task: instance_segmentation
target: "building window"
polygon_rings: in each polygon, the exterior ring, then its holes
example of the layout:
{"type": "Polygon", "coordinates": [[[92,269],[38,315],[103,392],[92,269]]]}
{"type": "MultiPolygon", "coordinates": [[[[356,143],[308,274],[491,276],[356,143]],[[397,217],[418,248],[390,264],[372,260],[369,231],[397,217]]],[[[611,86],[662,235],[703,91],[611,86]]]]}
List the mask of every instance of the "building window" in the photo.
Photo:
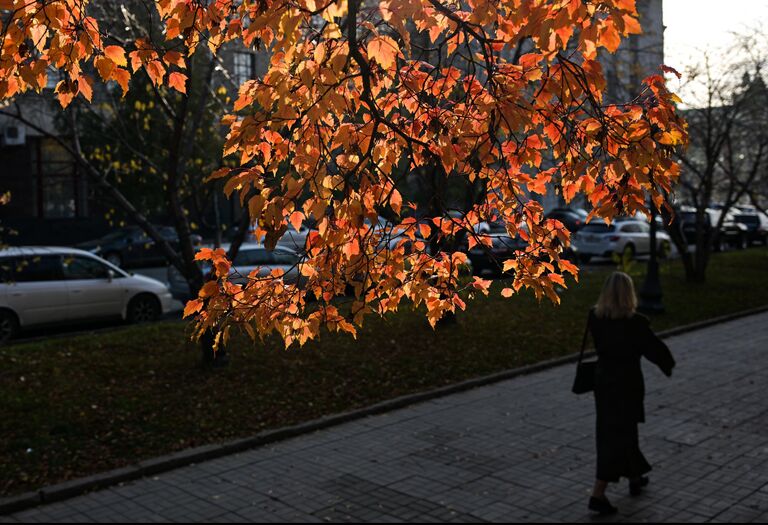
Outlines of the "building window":
{"type": "Polygon", "coordinates": [[[37,140],[37,147],[33,149],[33,168],[36,172],[37,185],[38,215],[43,218],[72,218],[84,215],[83,196],[85,190],[84,186],[78,176],[75,164],[69,153],[53,140],[47,139],[37,140]]]}
{"type": "Polygon", "coordinates": [[[242,85],[246,81],[254,79],[256,75],[255,74],[256,65],[255,56],[253,53],[243,52],[234,52],[234,69],[233,74],[234,80],[238,86],[242,85]]]}

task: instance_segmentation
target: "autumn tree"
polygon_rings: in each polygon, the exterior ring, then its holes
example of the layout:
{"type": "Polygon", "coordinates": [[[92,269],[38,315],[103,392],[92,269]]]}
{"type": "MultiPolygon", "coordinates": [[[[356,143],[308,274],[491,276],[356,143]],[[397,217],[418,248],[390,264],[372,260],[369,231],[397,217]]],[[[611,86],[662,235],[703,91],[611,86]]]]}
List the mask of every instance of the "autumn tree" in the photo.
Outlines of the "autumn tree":
{"type": "Polygon", "coordinates": [[[275,331],[289,344],[314,338],[322,327],[354,333],[368,313],[385,314],[406,303],[424,307],[432,325],[444,314],[463,308],[462,289],[488,294],[489,282],[476,278],[467,284],[460,276],[466,254],[444,249],[446,242],[464,231],[470,247],[491,242],[474,230],[479,221],[503,220],[511,237],[520,236],[528,243],[504,267],[514,275],[504,297],[524,289],[557,302],[556,285],[566,286],[565,276],[578,270],[561,256],[569,234],[560,222],[544,219],[542,207],[530,195],[555,185],[567,202],[583,193],[593,207],[592,215],[610,220],[614,215],[645,211],[649,194],[659,207],[679,173],[671,151],[686,139],[685,125],[675,112],[676,97],[667,90],[661,73],[645,80],[640,95],[621,104],[604,102],[605,79],[597,52],[615,52],[624,36],[641,32],[634,0],[504,0],[500,1],[384,0],[364,3],[359,0],[218,0],[210,2],[163,0],[148,3],[164,25],[163,44],[143,38],[113,41],[109,28],[90,16],[87,2],[69,0],[0,0],[5,14],[0,72],[0,99],[41,86],[52,66],[66,75],[56,90],[63,107],[79,96],[90,98],[93,82],[85,65],[94,63],[102,81],[116,80],[127,91],[130,76],[144,71],[155,85],[183,91],[189,82],[189,60],[204,48],[216,54],[226,42],[269,48],[272,60],[263,78],[243,83],[230,114],[223,120],[228,132],[223,155],[237,166],[217,170],[211,177],[225,181],[225,191],[243,200],[268,247],[310,215],[319,226],[308,238],[299,284],[286,283],[279,271],[264,279],[253,274],[244,286],[230,281],[231,264],[223,250],[202,250],[196,258],[211,261],[216,275],[187,306],[186,315],[195,315],[199,331],[214,328],[225,341],[232,326],[241,327],[254,336],[275,331]],[[404,213],[412,205],[402,198],[403,176],[436,169],[471,184],[481,180],[482,193],[462,215],[434,212],[428,225],[404,213]],[[413,32],[426,32],[433,57],[423,61],[412,41],[413,32]],[[341,308],[336,298],[352,293],[350,304],[341,308]],[[384,228],[376,220],[383,211],[392,221],[384,228]]]}
{"type": "Polygon", "coordinates": [[[757,203],[766,197],[764,182],[768,173],[768,90],[764,77],[764,68],[768,54],[768,40],[760,32],[736,37],[732,48],[720,51],[706,50],[701,52],[702,61],[686,69],[686,90],[691,93],[687,100],[691,107],[685,111],[690,139],[688,148],[678,150],[678,157],[682,166],[682,173],[676,196],[678,202],[691,204],[695,209],[695,240],[692,253],[680,229],[680,222],[667,215],[668,229],[681,254],[688,281],[704,282],[712,250],[721,242],[720,235],[728,213],[738,203],[749,199],[757,203]],[[717,219],[713,224],[707,210],[717,203],[718,209],[717,219]]]}

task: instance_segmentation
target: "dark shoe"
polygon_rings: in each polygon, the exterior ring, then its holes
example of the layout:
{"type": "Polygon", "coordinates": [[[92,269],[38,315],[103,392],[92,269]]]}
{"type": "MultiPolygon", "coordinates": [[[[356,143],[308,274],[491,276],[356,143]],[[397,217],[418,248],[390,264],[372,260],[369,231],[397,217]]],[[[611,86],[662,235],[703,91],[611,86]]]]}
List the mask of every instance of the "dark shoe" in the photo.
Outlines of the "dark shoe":
{"type": "Polygon", "coordinates": [[[589,503],[588,507],[590,511],[598,512],[602,516],[606,516],[615,514],[619,511],[617,508],[611,505],[607,498],[599,498],[591,497],[589,503]]]}
{"type": "Polygon", "coordinates": [[[629,487],[629,491],[631,496],[638,496],[643,492],[643,488],[649,484],[649,478],[645,477],[641,477],[635,480],[630,480],[629,487]]]}

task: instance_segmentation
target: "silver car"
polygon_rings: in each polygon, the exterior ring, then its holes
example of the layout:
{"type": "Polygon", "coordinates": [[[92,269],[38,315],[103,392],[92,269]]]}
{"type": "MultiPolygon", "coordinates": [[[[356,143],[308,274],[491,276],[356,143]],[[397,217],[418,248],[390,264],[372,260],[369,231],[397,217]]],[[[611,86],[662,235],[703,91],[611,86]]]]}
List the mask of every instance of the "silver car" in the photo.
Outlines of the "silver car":
{"type": "Polygon", "coordinates": [[[151,321],[170,311],[172,300],[169,290],[163,283],[145,276],[129,274],[101,258],[83,250],[58,247],[19,247],[0,250],[0,342],[4,342],[13,337],[22,328],[41,325],[117,317],[133,322],[151,321]]]}
{"type": "MultiPolygon", "coordinates": [[[[618,221],[609,225],[599,222],[594,222],[586,225],[572,236],[572,240],[580,257],[584,262],[588,262],[592,257],[612,257],[615,253],[624,257],[633,258],[637,255],[650,253],[650,224],[641,220],[629,219],[618,221]]],[[[663,257],[668,255],[671,247],[670,238],[664,231],[657,231],[657,251],[663,257]]]]}
{"type": "MultiPolygon", "coordinates": [[[[261,243],[243,243],[238,251],[237,255],[232,262],[232,268],[230,274],[230,281],[236,284],[244,284],[252,271],[259,268],[259,276],[266,277],[275,269],[280,269],[285,272],[284,277],[285,282],[290,283],[300,282],[300,275],[298,269],[299,255],[296,251],[280,246],[270,251],[261,243]]],[[[168,270],[168,279],[171,292],[174,298],[183,302],[191,299],[197,295],[190,292],[188,283],[175,267],[171,266],[168,270]]],[[[208,274],[209,266],[203,266],[203,273],[208,274]]],[[[229,250],[230,244],[220,246],[225,250],[229,250]]]]}

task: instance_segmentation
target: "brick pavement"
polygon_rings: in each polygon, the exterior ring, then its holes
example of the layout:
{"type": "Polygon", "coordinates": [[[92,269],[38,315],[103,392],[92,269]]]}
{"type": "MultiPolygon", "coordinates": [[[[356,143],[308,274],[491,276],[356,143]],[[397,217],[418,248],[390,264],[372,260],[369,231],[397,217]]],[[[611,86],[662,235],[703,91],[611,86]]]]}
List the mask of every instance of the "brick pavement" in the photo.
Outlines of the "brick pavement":
{"type": "MultiPolygon", "coordinates": [[[[471,522],[494,521],[591,521],[586,506],[594,470],[593,403],[590,396],[576,397],[569,392],[575,366],[567,365],[357,421],[259,449],[176,470],[161,475],[5,517],[1,521],[286,521],[471,522]]],[[[641,426],[641,446],[654,467],[648,492],[638,498],[629,498],[626,483],[611,486],[609,496],[620,509],[620,521],[728,522],[768,521],[768,404],[765,393],[768,375],[768,312],[668,339],[679,365],[670,381],[646,362],[648,424],[641,426]]]]}

